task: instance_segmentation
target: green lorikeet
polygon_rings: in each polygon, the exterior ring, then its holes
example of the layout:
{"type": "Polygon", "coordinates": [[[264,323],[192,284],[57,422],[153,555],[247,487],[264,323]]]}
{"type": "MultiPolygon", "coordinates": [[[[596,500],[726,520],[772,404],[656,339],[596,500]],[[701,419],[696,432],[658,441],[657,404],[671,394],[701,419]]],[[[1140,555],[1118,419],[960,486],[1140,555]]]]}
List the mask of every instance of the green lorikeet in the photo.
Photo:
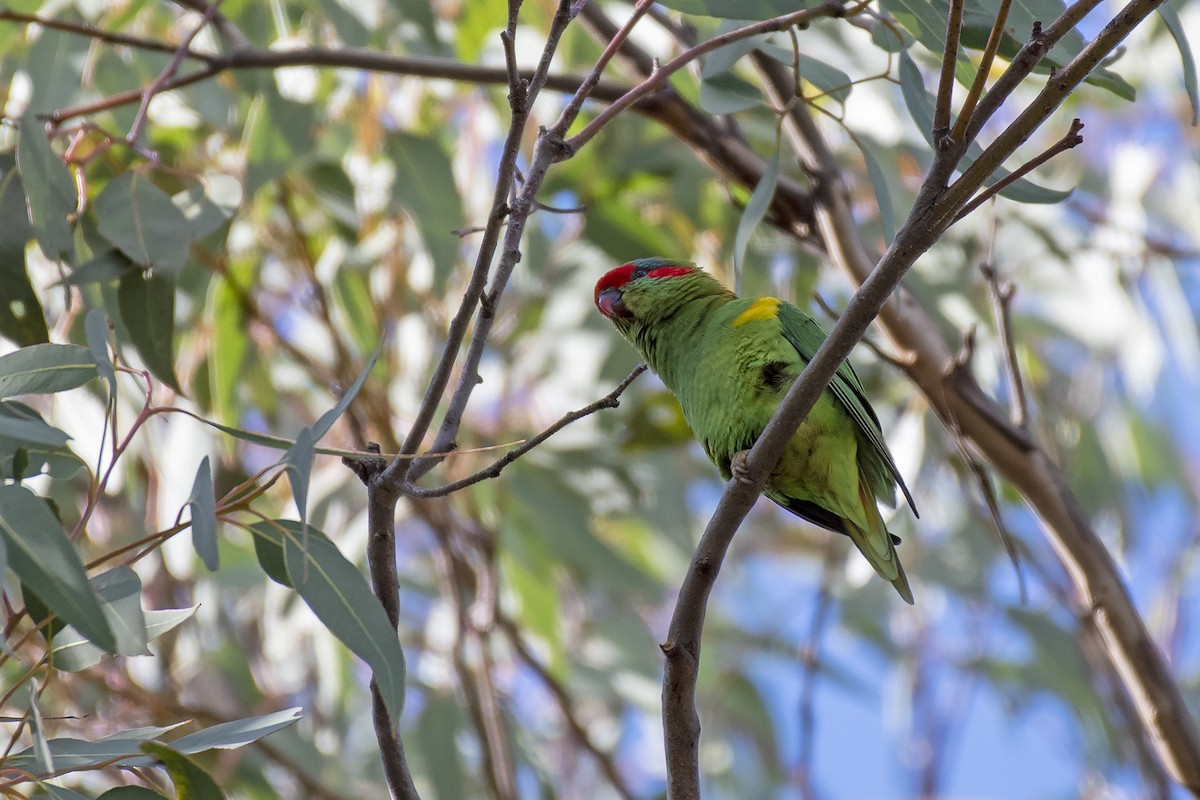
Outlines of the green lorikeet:
{"type": "MultiPolygon", "coordinates": [[[[688,422],[709,457],[728,481],[734,454],[751,448],[795,379],[824,340],[824,330],[803,310],[773,297],[740,298],[692,264],[661,258],[642,258],[608,271],[595,286],[594,303],[677,397],[688,422]]],[[[888,533],[875,500],[895,506],[895,488],[898,483],[915,515],[915,505],[884,441],[877,418],[851,365],[844,362],[788,445],[764,492],[781,507],[828,530],[848,535],[880,576],[892,583],[905,602],[914,603],[911,590],[894,546],[899,541],[888,533]]]]}

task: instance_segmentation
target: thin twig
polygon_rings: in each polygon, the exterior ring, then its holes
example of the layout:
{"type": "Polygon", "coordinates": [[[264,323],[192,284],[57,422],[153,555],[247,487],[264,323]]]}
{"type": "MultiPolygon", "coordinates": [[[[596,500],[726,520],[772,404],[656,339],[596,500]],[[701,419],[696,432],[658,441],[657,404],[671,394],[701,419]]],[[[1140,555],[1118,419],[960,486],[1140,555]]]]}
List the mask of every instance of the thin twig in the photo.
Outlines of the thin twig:
{"type": "Polygon", "coordinates": [[[539,434],[526,440],[522,445],[507,453],[487,467],[459,480],[441,486],[427,488],[408,484],[404,488],[405,494],[417,498],[427,498],[445,496],[482,481],[497,477],[504,468],[542,443],[571,423],[604,409],[615,408],[620,404],[619,397],[637,377],[647,369],[646,364],[639,364],[613,391],[593,403],[566,414],[539,434]]]}
{"type": "Polygon", "coordinates": [[[862,0],[848,8],[843,0],[828,0],[820,5],[756,23],[719,35],[685,51],[661,66],[630,91],[607,107],[574,136],[566,141],[567,148],[573,152],[584,145],[615,117],[642,98],[659,90],[670,75],[705,54],[727,44],[759,34],[780,31],[795,25],[806,26],[816,19],[827,17],[844,17],[858,14],[871,0],[862,0]]]}
{"type": "Polygon", "coordinates": [[[1082,143],[1083,139],[1079,132],[1085,126],[1077,117],[1072,123],[1067,134],[1040,154],[1002,179],[980,191],[978,195],[965,205],[953,219],[955,223],[966,217],[984,203],[1001,192],[1015,182],[1047,162],[1057,155],[1082,143]]]}
{"type": "MultiPolygon", "coordinates": [[[[78,35],[111,44],[164,53],[175,53],[178,46],[167,44],[161,41],[108,31],[83,23],[77,23],[34,14],[27,14],[6,8],[0,10],[0,21],[9,21],[27,24],[35,24],[44,28],[57,30],[78,35]]],[[[204,59],[204,57],[189,52],[190,57],[204,59]]]]}
{"type": "Polygon", "coordinates": [[[974,79],[959,111],[954,127],[952,138],[956,141],[962,142],[978,102],[984,91],[993,62],[1004,34],[1004,30],[1012,0],[1000,0],[1000,4],[974,79]]]}
{"type": "Polygon", "coordinates": [[[1004,363],[1009,385],[1010,399],[1010,415],[1013,425],[1027,431],[1029,418],[1026,393],[1023,378],[1019,367],[1015,344],[1011,326],[1011,303],[1015,294],[1015,285],[1010,282],[1001,283],[998,278],[997,271],[990,258],[979,265],[985,281],[990,299],[997,329],[1004,355],[1004,363]]]}
{"type": "MultiPolygon", "coordinates": [[[[447,340],[424,397],[401,449],[404,454],[416,453],[443,398],[469,325],[475,318],[475,329],[458,385],[453,394],[433,449],[441,452],[453,446],[466,401],[479,377],[471,362],[472,351],[482,353],[483,343],[490,329],[490,315],[494,302],[484,302],[484,295],[491,266],[503,228],[505,247],[496,276],[503,276],[506,260],[515,265],[523,224],[507,203],[516,172],[516,163],[530,108],[544,82],[554,53],[569,21],[563,0],[551,26],[537,69],[527,85],[522,81],[510,86],[511,123],[503,148],[489,217],[467,290],[447,332],[447,340]]],[[[413,462],[396,460],[384,474],[383,479],[393,487],[415,480],[438,463],[438,459],[421,459],[413,462]]],[[[511,3],[507,41],[515,41],[517,3],[511,3]]],[[[525,190],[532,196],[540,183],[540,177],[532,187],[527,183],[525,190]]],[[[505,80],[511,77],[506,69],[505,80]]]]}
{"type": "Polygon", "coordinates": [[[188,56],[191,43],[204,27],[210,23],[217,13],[219,0],[206,9],[200,21],[188,35],[178,45],[172,58],[155,79],[143,92],[140,106],[134,120],[126,137],[126,141],[132,144],[136,143],[141,135],[150,102],[175,76],[184,59],[188,56]]]}
{"type": "Polygon", "coordinates": [[[947,27],[936,98],[933,122],[932,139],[937,147],[942,148],[944,139],[949,133],[950,128],[952,95],[955,79],[954,75],[958,57],[958,47],[962,24],[964,0],[950,0],[947,27]]]}

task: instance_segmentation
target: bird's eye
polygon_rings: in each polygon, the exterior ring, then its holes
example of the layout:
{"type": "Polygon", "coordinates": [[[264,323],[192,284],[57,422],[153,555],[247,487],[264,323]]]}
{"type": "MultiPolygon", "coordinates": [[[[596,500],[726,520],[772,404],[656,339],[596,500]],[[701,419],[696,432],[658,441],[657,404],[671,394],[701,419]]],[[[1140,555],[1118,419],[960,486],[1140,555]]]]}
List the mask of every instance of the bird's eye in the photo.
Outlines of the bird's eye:
{"type": "Polygon", "coordinates": [[[648,268],[644,267],[639,267],[634,270],[632,275],[632,279],[636,280],[645,277],[648,273],[648,268]]]}

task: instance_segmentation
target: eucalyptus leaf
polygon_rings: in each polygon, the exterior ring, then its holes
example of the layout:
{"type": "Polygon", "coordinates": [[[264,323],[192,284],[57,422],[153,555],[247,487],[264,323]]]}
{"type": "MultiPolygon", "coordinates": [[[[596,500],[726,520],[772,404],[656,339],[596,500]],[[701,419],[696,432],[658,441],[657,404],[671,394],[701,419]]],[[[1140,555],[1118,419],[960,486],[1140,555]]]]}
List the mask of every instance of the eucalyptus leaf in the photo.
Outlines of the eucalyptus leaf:
{"type": "Polygon", "coordinates": [[[369,664],[393,720],[398,720],[403,709],[406,673],[403,653],[395,629],[389,622],[381,604],[368,585],[361,572],[344,557],[333,543],[320,531],[292,520],[277,520],[272,523],[257,523],[250,528],[256,539],[263,538],[272,546],[282,548],[287,576],[299,595],[328,629],[353,652],[369,664]]]}
{"type": "Polygon", "coordinates": [[[138,271],[122,276],[118,289],[118,301],[121,318],[139,355],[154,375],[177,392],[181,391],[174,370],[175,282],[163,274],[138,271]]]}
{"type": "Polygon", "coordinates": [[[35,344],[0,357],[0,399],[17,395],[51,393],[68,390],[82,386],[97,375],[97,367],[88,349],[77,345],[51,344],[35,344]]]}
{"type": "Polygon", "coordinates": [[[0,485],[0,533],[5,539],[10,565],[24,583],[28,585],[48,607],[105,652],[115,652],[117,647],[116,637],[87,578],[82,561],[66,534],[43,500],[24,487],[13,485],[0,485]]]}
{"type": "Polygon", "coordinates": [[[17,149],[17,162],[26,194],[29,217],[38,242],[46,258],[71,262],[74,256],[74,244],[69,218],[75,212],[77,200],[75,182],[69,170],[62,160],[53,150],[48,139],[45,126],[35,118],[31,112],[26,112],[19,122],[20,136],[17,149]]]}
{"type": "Polygon", "coordinates": [[[193,546],[199,556],[209,570],[215,572],[219,566],[219,558],[217,536],[216,503],[210,459],[206,455],[197,470],[187,505],[191,510],[191,522],[193,546]]]}
{"type": "Polygon", "coordinates": [[[95,199],[93,209],[99,221],[99,231],[113,245],[137,264],[149,269],[178,273],[186,261],[193,236],[192,225],[167,194],[156,186],[144,172],[128,171],[113,179],[95,199]]]}
{"type": "Polygon", "coordinates": [[[235,749],[258,740],[294,723],[301,718],[302,707],[293,707],[281,711],[217,724],[179,738],[170,743],[171,748],[178,752],[186,755],[214,749],[235,749]]]}
{"type": "Polygon", "coordinates": [[[150,741],[142,743],[141,748],[143,752],[162,762],[175,787],[179,800],[224,800],[224,795],[210,775],[185,756],[166,745],[150,741]]]}

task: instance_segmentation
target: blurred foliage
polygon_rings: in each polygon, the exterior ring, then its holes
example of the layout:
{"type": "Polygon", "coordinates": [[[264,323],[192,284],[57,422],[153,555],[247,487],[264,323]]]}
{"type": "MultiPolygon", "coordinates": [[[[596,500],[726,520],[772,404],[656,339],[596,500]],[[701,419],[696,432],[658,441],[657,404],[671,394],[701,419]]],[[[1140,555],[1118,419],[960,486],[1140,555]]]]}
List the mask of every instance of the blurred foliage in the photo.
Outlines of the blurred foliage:
{"type": "MultiPolygon", "coordinates": [[[[659,797],[663,791],[658,647],[694,542],[722,487],[670,397],[652,375],[636,381],[619,407],[575,422],[501,475],[445,499],[401,503],[396,554],[402,583],[399,645],[367,591],[364,491],[353,473],[314,443],[356,451],[370,439],[394,453],[416,411],[471,272],[509,116],[504,87],[358,69],[303,66],[229,71],[155,96],[150,103],[90,104],[153,84],[185,35],[208,54],[234,29],[264,50],[357,48],[502,68],[503,3],[335,0],[221,3],[226,33],[171,4],[19,1],[0,14],[0,407],[0,565],[7,626],[0,661],[0,792],[57,797],[292,797],[385,797],[386,789],[370,722],[370,663],[400,724],[423,798],[496,797],[485,762],[510,759],[520,797],[659,797]],[[29,22],[42,12],[68,29],[29,22]]],[[[710,607],[700,685],[704,765],[712,797],[1079,796],[1169,796],[1095,651],[1095,636],[1067,611],[1067,581],[1019,496],[996,482],[1004,526],[1022,556],[1027,603],[959,447],[899,372],[864,347],[854,356],[923,517],[893,516],[918,605],[909,610],[839,542],[761,503],[740,533],[710,607]]],[[[1196,573],[1200,266],[1195,67],[1186,41],[1200,23],[1195,6],[1173,1],[1021,153],[1030,158],[1083,117],[1088,140],[952,229],[905,281],[951,343],[975,329],[975,374],[1003,402],[1012,393],[980,264],[988,259],[1017,289],[1011,316],[1035,434],[1064,466],[1191,697],[1200,702],[1196,573]]],[[[613,263],[645,255],[687,256],[743,290],[841,306],[853,287],[763,218],[765,189],[728,184],[658,123],[627,113],[549,174],[512,283],[504,293],[455,453],[425,483],[462,479],[566,413],[608,393],[637,359],[591,307],[591,285],[613,263]]],[[[923,0],[890,0],[852,20],[820,20],[791,39],[785,32],[722,48],[670,80],[677,92],[748,140],[782,178],[806,184],[746,56],[754,46],[792,66],[843,166],[866,242],[882,250],[907,212],[924,167],[945,6],[923,0]]],[[[665,63],[687,42],[794,9],[783,0],[670,0],[632,39],[665,63]]],[[[969,3],[958,80],[968,85],[996,3],[969,3]]],[[[520,14],[518,60],[531,66],[556,4],[527,0],[520,14]]],[[[584,74],[602,49],[578,23],[563,38],[553,72],[584,74]]],[[[1041,0],[1014,5],[1001,57],[1063,5],[1041,0]]],[[[553,120],[564,98],[547,90],[533,109],[529,132],[553,120]]],[[[1084,37],[1068,37],[1051,55],[1055,65],[1078,53],[1084,37]]],[[[629,9],[614,1],[597,7],[618,19],[629,9]]],[[[637,81],[615,62],[605,77],[637,81]]],[[[182,75],[206,67],[188,56],[182,75]]]]}

